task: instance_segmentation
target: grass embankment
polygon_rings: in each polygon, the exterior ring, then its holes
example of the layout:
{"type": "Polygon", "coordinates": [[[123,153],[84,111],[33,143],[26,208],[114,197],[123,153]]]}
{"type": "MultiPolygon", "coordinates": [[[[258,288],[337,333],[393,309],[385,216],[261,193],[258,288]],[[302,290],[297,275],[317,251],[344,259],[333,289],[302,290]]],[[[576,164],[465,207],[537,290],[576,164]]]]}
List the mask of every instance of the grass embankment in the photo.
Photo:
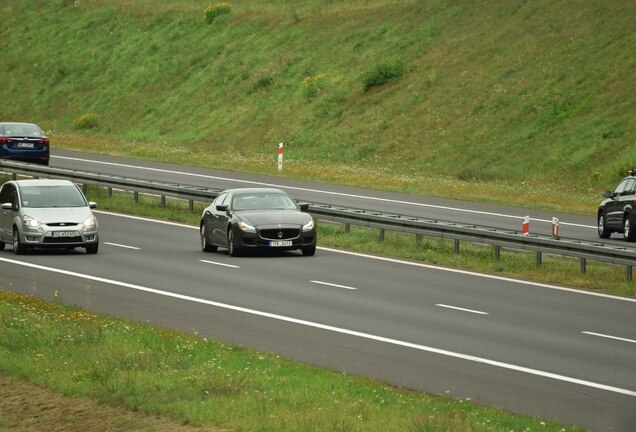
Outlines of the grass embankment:
{"type": "MultiPolygon", "coordinates": [[[[125,407],[129,412],[117,411],[115,418],[105,420],[117,430],[149,431],[154,430],[191,430],[179,427],[179,423],[205,427],[204,432],[214,427],[248,431],[472,431],[574,431],[579,429],[531,418],[511,415],[498,409],[482,408],[468,400],[453,400],[443,395],[430,396],[285,360],[275,355],[256,352],[203,339],[194,334],[188,335],[94,314],[62,304],[0,290],[0,370],[75,398],[90,398],[108,406],[125,407]],[[131,411],[145,413],[136,417],[131,411]]],[[[39,425],[42,430],[88,430],[81,427],[94,424],[95,430],[110,430],[86,416],[72,416],[74,404],[87,405],[87,400],[59,400],[68,406],[69,417],[39,425]]],[[[19,423],[20,413],[25,407],[13,407],[17,414],[0,410],[0,431],[37,424],[38,416],[19,423]]],[[[2,399],[12,396],[11,386],[3,392],[2,399]]],[[[101,416],[104,407],[95,411],[101,416]]]]}
{"type": "Polygon", "coordinates": [[[285,175],[409,192],[591,214],[602,192],[610,188],[636,161],[636,110],[633,48],[636,44],[636,8],[632,0],[596,0],[511,2],[506,0],[430,1],[351,0],[346,2],[238,0],[230,3],[232,11],[207,24],[203,16],[208,0],[112,0],[52,1],[30,0],[1,3],[0,38],[3,42],[0,97],[12,103],[0,105],[0,119],[38,121],[52,137],[54,146],[226,169],[274,173],[277,143],[285,142],[285,175]]]}

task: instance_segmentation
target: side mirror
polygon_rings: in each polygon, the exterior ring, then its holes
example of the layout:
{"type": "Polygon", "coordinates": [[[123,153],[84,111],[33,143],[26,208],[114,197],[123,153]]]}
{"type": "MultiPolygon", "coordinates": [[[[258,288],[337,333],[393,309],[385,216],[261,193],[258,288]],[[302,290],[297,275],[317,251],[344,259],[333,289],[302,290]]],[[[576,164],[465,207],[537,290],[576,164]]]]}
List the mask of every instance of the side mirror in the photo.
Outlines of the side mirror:
{"type": "Polygon", "coordinates": [[[604,192],[604,198],[612,198],[612,192],[608,191],[604,192]]]}
{"type": "Polygon", "coordinates": [[[222,212],[227,212],[228,208],[228,206],[226,205],[216,205],[216,210],[222,212]]]}
{"type": "Polygon", "coordinates": [[[299,203],[299,207],[301,211],[308,211],[309,209],[309,204],[307,203],[299,203]]]}
{"type": "Polygon", "coordinates": [[[13,210],[13,204],[9,202],[10,203],[3,203],[1,207],[3,211],[4,210],[13,210]]]}
{"type": "Polygon", "coordinates": [[[97,208],[97,206],[96,202],[91,202],[93,201],[89,202],[89,206],[92,210],[93,209],[97,208]]]}

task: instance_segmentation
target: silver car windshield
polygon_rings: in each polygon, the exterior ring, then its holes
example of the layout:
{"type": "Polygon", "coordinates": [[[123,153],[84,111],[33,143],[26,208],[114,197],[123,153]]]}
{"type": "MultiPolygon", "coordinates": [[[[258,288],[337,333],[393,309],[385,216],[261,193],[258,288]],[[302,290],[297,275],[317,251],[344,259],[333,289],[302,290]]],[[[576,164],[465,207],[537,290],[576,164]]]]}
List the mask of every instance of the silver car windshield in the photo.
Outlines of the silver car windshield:
{"type": "Polygon", "coordinates": [[[232,207],[235,211],[250,210],[296,210],[298,209],[295,203],[288,195],[279,193],[255,193],[253,194],[243,194],[234,196],[232,207]]]}
{"type": "Polygon", "coordinates": [[[23,207],[36,208],[62,207],[83,207],[87,205],[86,201],[77,187],[73,185],[62,185],[58,186],[31,186],[21,187],[21,204],[23,207]]]}

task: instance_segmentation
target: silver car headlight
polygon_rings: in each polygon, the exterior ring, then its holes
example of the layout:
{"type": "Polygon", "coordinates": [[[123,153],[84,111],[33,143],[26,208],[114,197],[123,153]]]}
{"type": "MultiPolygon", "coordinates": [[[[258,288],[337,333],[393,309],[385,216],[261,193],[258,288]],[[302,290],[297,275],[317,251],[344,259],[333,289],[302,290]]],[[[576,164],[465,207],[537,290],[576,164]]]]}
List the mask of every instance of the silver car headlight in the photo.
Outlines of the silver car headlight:
{"type": "Polygon", "coordinates": [[[310,231],[314,229],[315,225],[315,223],[313,219],[311,219],[307,224],[303,225],[302,230],[305,231],[310,231]]]}
{"type": "Polygon", "coordinates": [[[243,222],[238,222],[237,225],[239,228],[241,230],[245,232],[256,233],[256,229],[252,226],[243,222]]]}
{"type": "Polygon", "coordinates": [[[96,227],[97,222],[95,217],[91,215],[83,221],[82,226],[83,226],[83,230],[86,231],[94,230],[96,227]]]}
{"type": "Polygon", "coordinates": [[[41,222],[27,215],[25,215],[23,219],[23,224],[27,227],[32,229],[36,229],[40,227],[41,226],[41,222]]]}

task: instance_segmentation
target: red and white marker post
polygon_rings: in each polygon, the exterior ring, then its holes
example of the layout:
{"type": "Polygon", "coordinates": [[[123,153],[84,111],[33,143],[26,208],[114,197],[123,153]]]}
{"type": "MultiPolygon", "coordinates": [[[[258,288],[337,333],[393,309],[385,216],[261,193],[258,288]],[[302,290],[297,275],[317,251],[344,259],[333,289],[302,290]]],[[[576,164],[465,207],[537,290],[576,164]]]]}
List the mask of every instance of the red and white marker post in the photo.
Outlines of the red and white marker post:
{"type": "Polygon", "coordinates": [[[278,171],[281,172],[282,172],[283,168],[283,143],[279,143],[278,148],[278,171]]]}
{"type": "Polygon", "coordinates": [[[528,236],[529,234],[529,226],[530,218],[529,216],[525,216],[524,218],[523,216],[522,227],[522,235],[524,236],[528,236]]]}
{"type": "Polygon", "coordinates": [[[559,219],[555,217],[553,217],[552,220],[552,237],[555,239],[559,239],[559,219]]]}

